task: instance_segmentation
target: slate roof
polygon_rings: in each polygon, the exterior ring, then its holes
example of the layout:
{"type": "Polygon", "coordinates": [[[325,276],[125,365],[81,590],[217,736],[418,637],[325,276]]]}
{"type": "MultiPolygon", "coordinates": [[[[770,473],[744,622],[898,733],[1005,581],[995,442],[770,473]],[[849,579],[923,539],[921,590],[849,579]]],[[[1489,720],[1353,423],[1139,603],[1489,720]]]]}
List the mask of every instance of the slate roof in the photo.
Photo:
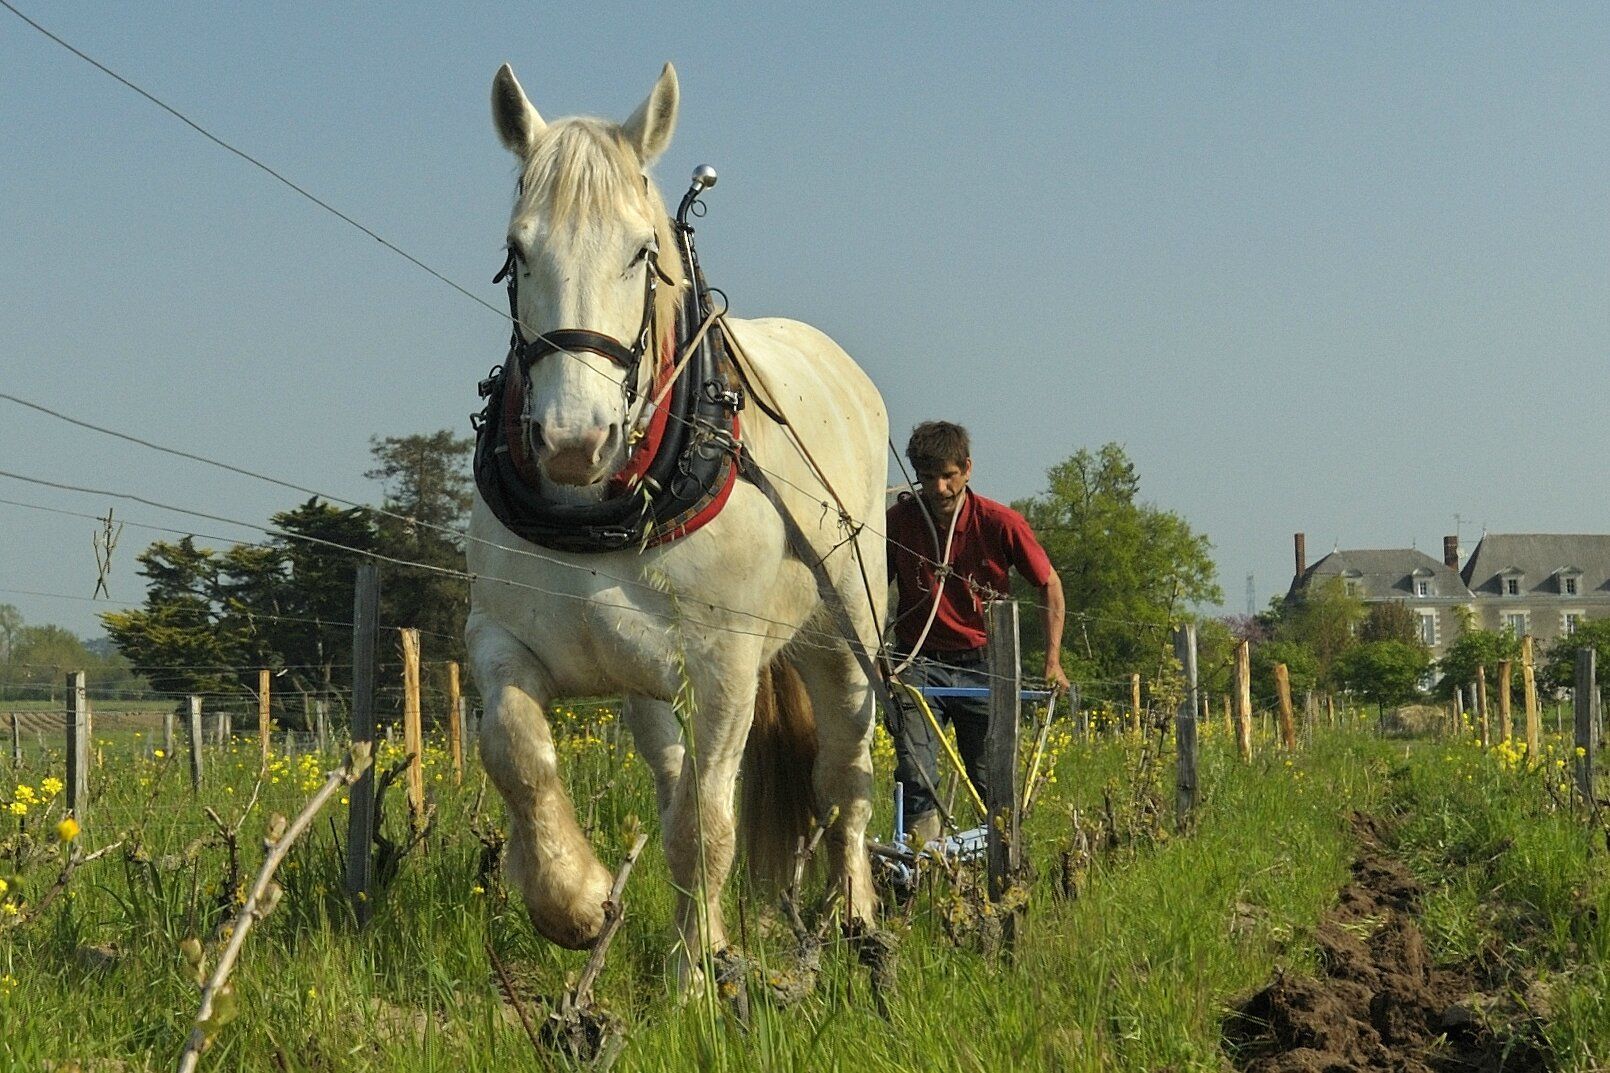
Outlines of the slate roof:
{"type": "Polygon", "coordinates": [[[1413,580],[1427,577],[1431,582],[1431,599],[1469,599],[1471,594],[1460,574],[1442,562],[1416,549],[1357,549],[1334,551],[1310,565],[1300,577],[1294,578],[1290,593],[1295,594],[1317,581],[1343,576],[1356,582],[1359,596],[1367,600],[1402,599],[1414,598],[1413,580]]]}
{"type": "Polygon", "coordinates": [[[1519,571],[1520,595],[1536,593],[1557,596],[1563,594],[1560,576],[1562,571],[1580,571],[1577,589],[1579,595],[1610,596],[1610,535],[1532,534],[1488,534],[1483,537],[1462,572],[1464,581],[1471,591],[1483,595],[1503,595],[1502,581],[1507,572],[1519,571]]]}

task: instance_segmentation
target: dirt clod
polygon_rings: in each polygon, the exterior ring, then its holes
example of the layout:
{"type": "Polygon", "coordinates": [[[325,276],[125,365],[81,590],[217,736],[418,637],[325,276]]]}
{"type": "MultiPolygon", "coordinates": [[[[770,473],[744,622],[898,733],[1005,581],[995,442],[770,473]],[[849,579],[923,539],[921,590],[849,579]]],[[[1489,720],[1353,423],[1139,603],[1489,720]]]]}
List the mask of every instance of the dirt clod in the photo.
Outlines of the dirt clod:
{"type": "Polygon", "coordinates": [[[1346,1073],[1357,1070],[1390,1070],[1399,1073],[1446,1073],[1476,1071],[1523,1073],[1547,1068],[1534,1020],[1494,1018],[1480,992],[1479,976],[1468,968],[1433,966],[1417,919],[1423,889],[1402,863],[1390,855],[1382,829],[1373,818],[1358,816],[1354,823],[1360,846],[1348,884],[1312,936],[1322,965],[1319,977],[1279,973],[1269,985],[1242,1003],[1224,1022],[1225,1047],[1236,1067],[1253,1073],[1346,1073]]]}

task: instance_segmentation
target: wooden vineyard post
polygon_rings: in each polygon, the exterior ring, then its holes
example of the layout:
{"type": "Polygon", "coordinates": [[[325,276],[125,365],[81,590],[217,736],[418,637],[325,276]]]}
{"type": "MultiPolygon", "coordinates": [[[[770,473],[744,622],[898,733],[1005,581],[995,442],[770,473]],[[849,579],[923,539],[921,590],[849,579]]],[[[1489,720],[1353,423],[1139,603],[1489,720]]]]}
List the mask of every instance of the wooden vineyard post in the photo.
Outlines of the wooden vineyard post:
{"type": "Polygon", "coordinates": [[[321,698],[314,701],[314,722],[318,749],[321,754],[327,753],[329,747],[328,726],[328,703],[326,699],[321,698]]]}
{"type": "Polygon", "coordinates": [[[1306,690],[1304,696],[1303,736],[1308,740],[1312,741],[1317,722],[1317,704],[1315,696],[1312,690],[1306,690]]]}
{"type": "MultiPolygon", "coordinates": [[[[1018,838],[1018,806],[1017,765],[1021,688],[1020,643],[1018,606],[1015,601],[997,600],[987,605],[988,651],[990,689],[986,755],[987,784],[986,827],[990,900],[1000,901],[1016,877],[1021,862],[1018,838]]],[[[1015,917],[1009,917],[1004,923],[1009,941],[1015,934],[1015,917]]]]}
{"type": "Polygon", "coordinates": [[[163,713],[163,750],[165,758],[173,756],[174,744],[175,712],[170,710],[163,713]]]}
{"type": "Polygon", "coordinates": [[[1499,739],[1500,743],[1507,743],[1512,736],[1512,709],[1511,700],[1513,675],[1512,670],[1512,661],[1508,659],[1501,659],[1498,666],[1498,705],[1499,739]]]}
{"type": "Polygon", "coordinates": [[[1250,668],[1250,644],[1246,640],[1237,644],[1234,667],[1236,715],[1236,734],[1239,753],[1243,761],[1250,762],[1252,758],[1252,718],[1250,668]]]}
{"type": "Polygon", "coordinates": [[[1225,729],[1227,738],[1234,739],[1235,735],[1235,724],[1233,712],[1233,700],[1231,694],[1227,693],[1223,698],[1223,706],[1225,729]]]}
{"type": "Polygon", "coordinates": [[[1274,669],[1279,708],[1279,718],[1283,747],[1290,752],[1296,749],[1296,740],[1289,680],[1289,671],[1286,664],[1276,662],[1274,669]]]}
{"type": "Polygon", "coordinates": [[[1137,733],[1142,732],[1141,685],[1141,677],[1139,673],[1131,673],[1130,679],[1132,729],[1137,733]]]}
{"type": "Polygon", "coordinates": [[[66,777],[67,805],[69,813],[82,826],[86,826],[88,799],[90,727],[84,671],[73,671],[66,675],[66,706],[67,764],[66,777]]]}
{"type": "Polygon", "coordinates": [[[258,724],[261,760],[265,766],[268,762],[271,752],[271,732],[270,699],[271,675],[268,669],[260,669],[258,679],[258,724]]]}
{"type": "Polygon", "coordinates": [[[202,780],[203,764],[202,697],[192,694],[188,699],[187,733],[192,789],[199,792],[202,780]]]}
{"type": "Polygon", "coordinates": [[[1522,639],[1522,669],[1524,696],[1524,712],[1527,758],[1534,761],[1540,757],[1540,716],[1537,700],[1533,637],[1528,634],[1522,639]]]}
{"type": "Polygon", "coordinates": [[[411,815],[416,818],[423,816],[425,804],[422,764],[423,754],[423,738],[421,722],[420,681],[420,634],[416,628],[404,628],[399,631],[402,655],[404,704],[403,709],[404,733],[404,750],[408,754],[407,775],[407,800],[411,815]]]}
{"type": "Polygon", "coordinates": [[[1194,624],[1188,623],[1176,628],[1173,635],[1174,653],[1181,667],[1184,681],[1181,701],[1176,714],[1176,828],[1182,832],[1188,829],[1197,796],[1197,727],[1196,723],[1197,667],[1196,632],[1194,624]]]}
{"type": "Polygon", "coordinates": [[[1574,733],[1575,746],[1574,755],[1577,788],[1583,800],[1591,811],[1595,806],[1593,768],[1595,757],[1595,705],[1599,695],[1596,686],[1596,651],[1591,645],[1577,650],[1575,662],[1574,733]]]}
{"type": "Polygon", "coordinates": [[[1455,707],[1454,730],[1455,736],[1462,736],[1464,730],[1463,719],[1465,708],[1465,691],[1463,686],[1455,686],[1455,707]]]}
{"type": "Polygon", "coordinates": [[[448,674],[448,690],[447,701],[449,745],[453,768],[455,785],[462,784],[463,762],[464,701],[461,694],[459,665],[455,660],[447,664],[448,674]]]}
{"type": "Polygon", "coordinates": [[[1484,665],[1478,665],[1476,689],[1480,734],[1480,744],[1483,749],[1489,748],[1491,742],[1490,723],[1487,689],[1486,670],[1484,665]]]}
{"type": "Polygon", "coordinates": [[[13,766],[21,766],[23,759],[20,726],[20,717],[18,713],[10,713],[11,750],[13,766]]]}
{"type": "MultiPolygon", "coordinates": [[[[371,562],[358,566],[355,579],[353,630],[353,688],[351,718],[351,741],[354,746],[366,743],[373,748],[375,733],[375,698],[379,592],[380,587],[377,567],[371,562]]],[[[346,883],[359,926],[366,924],[370,918],[369,890],[373,858],[372,852],[375,794],[373,764],[369,764],[349,792],[346,883]]]]}

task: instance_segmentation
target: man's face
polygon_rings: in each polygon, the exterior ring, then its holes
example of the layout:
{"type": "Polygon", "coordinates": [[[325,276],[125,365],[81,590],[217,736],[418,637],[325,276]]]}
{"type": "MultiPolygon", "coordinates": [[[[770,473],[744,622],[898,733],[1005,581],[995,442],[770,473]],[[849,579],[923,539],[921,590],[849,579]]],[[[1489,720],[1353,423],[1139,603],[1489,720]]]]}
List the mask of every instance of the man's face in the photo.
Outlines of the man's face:
{"type": "Polygon", "coordinates": [[[918,470],[917,475],[922,487],[921,492],[924,500],[937,518],[947,521],[960,505],[963,493],[971,476],[972,462],[969,457],[959,465],[954,462],[946,462],[932,471],[918,470]]]}

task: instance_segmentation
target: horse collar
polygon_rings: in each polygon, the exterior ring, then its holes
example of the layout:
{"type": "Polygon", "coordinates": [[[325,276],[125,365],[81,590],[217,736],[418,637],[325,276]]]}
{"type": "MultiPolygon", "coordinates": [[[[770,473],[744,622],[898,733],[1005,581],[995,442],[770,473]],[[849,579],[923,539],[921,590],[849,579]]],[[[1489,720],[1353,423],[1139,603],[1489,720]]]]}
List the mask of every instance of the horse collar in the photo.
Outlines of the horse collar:
{"type": "MultiPolygon", "coordinates": [[[[609,479],[608,494],[602,501],[579,505],[557,503],[543,495],[543,479],[517,430],[531,362],[556,351],[582,349],[599,353],[627,369],[628,383],[635,383],[652,324],[653,282],[659,268],[651,263],[645,288],[645,326],[633,350],[604,335],[573,328],[549,332],[532,342],[523,341],[517,326],[505,362],[479,384],[485,407],[471,420],[476,432],[474,476],[483,500],[507,529],[532,543],[562,551],[588,553],[655,546],[688,534],[711,520],[723,507],[739,474],[740,430],[738,415],[745,401],[739,374],[719,331],[706,331],[671,383],[668,396],[640,426],[643,434],[623,468],[609,479]]],[[[691,229],[679,227],[688,291],[678,318],[683,331],[696,331],[708,315],[705,284],[692,248],[691,229]]],[[[661,350],[653,383],[661,391],[674,370],[674,352],[669,345],[661,350]]],[[[510,274],[511,313],[514,306],[513,255],[503,271],[510,274]]]]}

